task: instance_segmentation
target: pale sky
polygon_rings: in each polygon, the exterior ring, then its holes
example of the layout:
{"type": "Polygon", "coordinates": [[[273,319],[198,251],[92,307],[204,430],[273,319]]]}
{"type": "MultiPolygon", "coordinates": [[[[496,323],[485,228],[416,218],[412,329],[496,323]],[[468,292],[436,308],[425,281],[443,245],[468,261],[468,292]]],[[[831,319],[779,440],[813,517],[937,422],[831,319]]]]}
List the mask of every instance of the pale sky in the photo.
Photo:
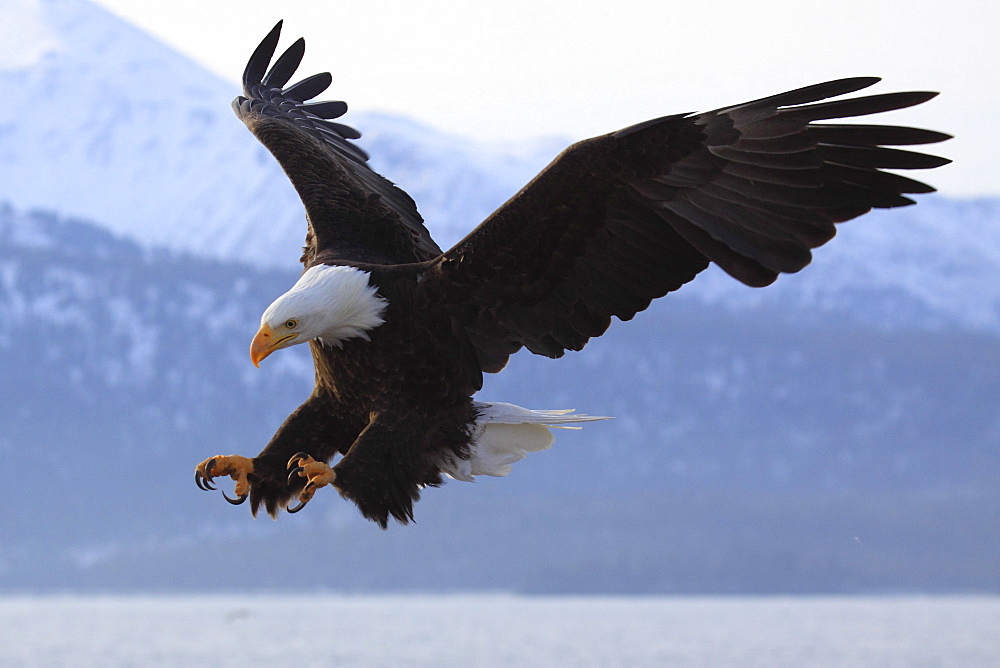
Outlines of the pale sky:
{"type": "Polygon", "coordinates": [[[581,139],[664,114],[707,110],[834,78],[874,74],[885,80],[871,91],[940,90],[943,95],[922,107],[888,115],[877,121],[933,128],[957,136],[935,150],[957,161],[927,178],[947,195],[1000,195],[1000,172],[991,161],[1000,144],[996,104],[1000,82],[1000,49],[996,45],[1000,3],[980,1],[777,0],[773,2],[638,0],[556,2],[543,0],[466,1],[308,0],[96,0],[101,4],[150,32],[229,80],[237,81],[254,46],[280,17],[286,20],[280,49],[302,35],[308,44],[301,75],[330,70],[335,75],[330,97],[347,101],[353,109],[393,112],[460,134],[490,141],[550,135],[581,139]]]}

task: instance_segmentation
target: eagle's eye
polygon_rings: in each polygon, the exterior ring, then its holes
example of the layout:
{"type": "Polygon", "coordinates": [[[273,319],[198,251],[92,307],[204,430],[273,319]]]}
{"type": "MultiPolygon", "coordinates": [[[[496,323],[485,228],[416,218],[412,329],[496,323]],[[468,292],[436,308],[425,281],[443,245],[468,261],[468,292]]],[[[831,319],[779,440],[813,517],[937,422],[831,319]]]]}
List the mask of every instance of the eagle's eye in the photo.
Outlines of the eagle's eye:
{"type": "Polygon", "coordinates": [[[288,329],[293,329],[298,326],[298,321],[294,319],[288,319],[284,324],[284,326],[288,329]]]}

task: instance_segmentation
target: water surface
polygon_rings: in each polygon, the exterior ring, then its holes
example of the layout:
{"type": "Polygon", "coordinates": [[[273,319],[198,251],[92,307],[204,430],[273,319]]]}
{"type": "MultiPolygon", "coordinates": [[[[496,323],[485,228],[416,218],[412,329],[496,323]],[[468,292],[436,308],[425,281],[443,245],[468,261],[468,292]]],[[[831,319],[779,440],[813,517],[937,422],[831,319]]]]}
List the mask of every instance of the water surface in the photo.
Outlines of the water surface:
{"type": "Polygon", "coordinates": [[[557,666],[1000,666],[1000,597],[527,597],[498,594],[398,595],[0,596],[0,665],[7,666],[557,666]]]}

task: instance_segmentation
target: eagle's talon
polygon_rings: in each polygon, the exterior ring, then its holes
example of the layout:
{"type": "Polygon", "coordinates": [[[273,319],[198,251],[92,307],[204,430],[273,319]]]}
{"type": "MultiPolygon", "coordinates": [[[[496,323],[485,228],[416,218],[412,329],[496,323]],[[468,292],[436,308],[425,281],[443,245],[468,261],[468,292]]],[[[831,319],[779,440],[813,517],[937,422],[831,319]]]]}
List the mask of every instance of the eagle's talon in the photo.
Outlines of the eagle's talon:
{"type": "Polygon", "coordinates": [[[211,473],[216,461],[215,457],[196,467],[195,476],[195,481],[197,486],[204,491],[214,491],[217,489],[213,484],[214,478],[211,473]]]}
{"type": "Polygon", "coordinates": [[[293,467],[297,467],[301,468],[301,461],[304,460],[307,462],[314,460],[310,455],[304,452],[298,452],[289,459],[285,469],[292,469],[293,467]]]}
{"type": "Polygon", "coordinates": [[[300,452],[293,456],[288,463],[289,473],[287,478],[288,484],[294,484],[296,476],[306,478],[306,483],[298,495],[298,504],[293,507],[287,507],[286,511],[293,514],[300,511],[311,499],[319,488],[334,482],[336,475],[332,468],[324,462],[317,461],[310,455],[300,452]]]}
{"type": "Polygon", "coordinates": [[[245,502],[249,495],[250,484],[247,476],[254,471],[253,460],[237,455],[211,457],[200,464],[195,468],[195,481],[197,486],[204,491],[213,491],[218,490],[213,483],[216,476],[229,475],[235,482],[235,498],[230,497],[224,492],[222,493],[227,502],[234,505],[239,505],[245,502]]]}
{"type": "Polygon", "coordinates": [[[196,484],[201,490],[206,491],[212,491],[216,489],[216,488],[210,484],[212,478],[204,476],[201,471],[196,470],[195,475],[195,480],[196,484]]]}
{"type": "Polygon", "coordinates": [[[222,494],[227,502],[233,505],[240,505],[246,501],[248,497],[248,494],[240,494],[236,499],[230,498],[223,490],[222,494]]]}

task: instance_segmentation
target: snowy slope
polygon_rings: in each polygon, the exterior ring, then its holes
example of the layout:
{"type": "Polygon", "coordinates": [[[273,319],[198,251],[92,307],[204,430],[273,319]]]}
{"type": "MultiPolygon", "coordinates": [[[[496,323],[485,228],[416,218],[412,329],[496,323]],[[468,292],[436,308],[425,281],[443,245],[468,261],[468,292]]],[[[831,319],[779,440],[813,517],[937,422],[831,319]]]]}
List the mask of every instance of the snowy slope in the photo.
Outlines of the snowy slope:
{"type": "MultiPolygon", "coordinates": [[[[226,106],[232,90],[193,63],[85,0],[42,0],[34,5],[33,19],[46,27],[56,46],[33,64],[0,73],[0,82],[6,90],[19,90],[22,105],[7,104],[0,112],[0,127],[5,128],[0,145],[0,181],[4,197],[21,207],[42,207],[100,221],[113,229],[150,242],[190,247],[215,243],[222,255],[236,254],[242,232],[223,221],[236,219],[250,200],[248,186],[228,176],[234,165],[244,166],[247,181],[257,190],[261,216],[291,225],[296,213],[290,206],[294,197],[260,148],[237,140],[244,131],[226,106]]],[[[262,243],[281,243],[280,225],[258,229],[262,243]]]]}
{"type": "MultiPolygon", "coordinates": [[[[10,22],[25,26],[41,39],[0,42],[0,87],[19,91],[20,104],[5,104],[0,111],[0,197],[22,209],[40,207],[90,219],[145,242],[227,258],[257,261],[287,266],[295,262],[304,232],[301,204],[275,162],[234,116],[229,106],[239,85],[221,80],[191,61],[86,0],[41,0],[7,7],[10,22]],[[26,52],[24,41],[39,45],[26,52]]],[[[450,150],[457,140],[389,117],[361,119],[348,115],[347,122],[356,122],[372,139],[365,145],[381,156],[380,169],[388,159],[397,162],[396,170],[433,219],[443,219],[435,229],[443,240],[457,238],[462,232],[447,229],[459,212],[482,212],[481,200],[503,201],[530,175],[515,157],[509,160],[474,146],[450,150]],[[427,162],[434,164],[434,185],[439,197],[420,197],[431,186],[427,162]],[[463,193],[453,202],[443,203],[450,183],[463,193]],[[395,151],[384,145],[406,136],[395,151]],[[469,203],[470,192],[479,194],[477,202],[469,203]]],[[[255,45],[257,36],[248,36],[247,55],[255,45]]]]}
{"type": "Polygon", "coordinates": [[[810,307],[823,312],[848,312],[865,320],[886,327],[914,326],[939,328],[953,326],[982,331],[1000,332],[1000,198],[954,200],[932,196],[919,199],[918,205],[896,210],[880,210],[840,226],[836,239],[814,251],[814,262],[799,274],[781,277],[775,284],[763,290],[746,290],[719,271],[708,271],[688,291],[711,303],[723,303],[735,308],[750,308],[767,302],[810,307]]]}
{"type": "Polygon", "coordinates": [[[40,12],[36,0],[4,0],[0,5],[0,71],[15,70],[35,66],[43,57],[59,48],[58,40],[40,12]]]}

